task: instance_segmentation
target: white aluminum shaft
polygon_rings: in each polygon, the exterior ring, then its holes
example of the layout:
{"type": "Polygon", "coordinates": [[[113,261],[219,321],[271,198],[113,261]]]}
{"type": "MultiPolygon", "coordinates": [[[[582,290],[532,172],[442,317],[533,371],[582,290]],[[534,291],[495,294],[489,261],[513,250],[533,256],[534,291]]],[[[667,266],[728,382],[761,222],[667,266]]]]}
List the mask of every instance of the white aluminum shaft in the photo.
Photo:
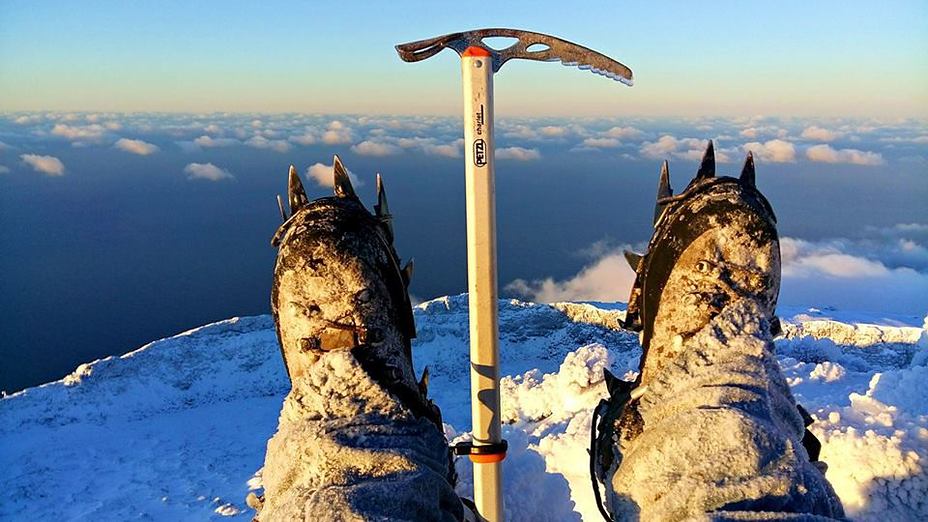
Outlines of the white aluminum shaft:
{"type": "MultiPolygon", "coordinates": [[[[499,379],[496,232],[492,87],[493,70],[490,56],[466,56],[462,57],[464,108],[468,277],[470,336],[472,425],[475,445],[501,442],[499,379]]],[[[501,522],[503,518],[501,482],[501,462],[483,463],[474,462],[474,500],[479,513],[490,522],[501,522]]]]}

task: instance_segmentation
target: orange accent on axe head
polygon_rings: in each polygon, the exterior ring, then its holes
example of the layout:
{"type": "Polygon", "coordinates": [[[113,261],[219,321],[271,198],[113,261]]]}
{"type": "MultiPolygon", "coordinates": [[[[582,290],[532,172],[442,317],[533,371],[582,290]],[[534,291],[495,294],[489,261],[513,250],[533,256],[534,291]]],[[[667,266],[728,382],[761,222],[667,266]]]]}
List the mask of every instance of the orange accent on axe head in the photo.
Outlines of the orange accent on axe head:
{"type": "Polygon", "coordinates": [[[462,57],[469,56],[490,57],[491,53],[487,50],[481,47],[475,46],[469,46],[461,55],[462,57]]]}

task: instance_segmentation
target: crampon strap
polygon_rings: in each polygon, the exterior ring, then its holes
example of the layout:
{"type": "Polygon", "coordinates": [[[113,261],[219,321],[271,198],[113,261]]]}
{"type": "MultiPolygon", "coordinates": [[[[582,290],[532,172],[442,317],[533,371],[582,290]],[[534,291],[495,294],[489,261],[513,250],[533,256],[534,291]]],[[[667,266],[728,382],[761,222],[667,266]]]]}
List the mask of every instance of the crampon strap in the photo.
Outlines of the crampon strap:
{"type": "Polygon", "coordinates": [[[608,400],[602,399],[593,411],[591,430],[589,470],[592,487],[598,510],[606,522],[613,522],[613,520],[605,508],[601,496],[599,481],[596,476],[595,469],[599,451],[597,439],[597,428],[602,411],[609,407],[608,400]]]}

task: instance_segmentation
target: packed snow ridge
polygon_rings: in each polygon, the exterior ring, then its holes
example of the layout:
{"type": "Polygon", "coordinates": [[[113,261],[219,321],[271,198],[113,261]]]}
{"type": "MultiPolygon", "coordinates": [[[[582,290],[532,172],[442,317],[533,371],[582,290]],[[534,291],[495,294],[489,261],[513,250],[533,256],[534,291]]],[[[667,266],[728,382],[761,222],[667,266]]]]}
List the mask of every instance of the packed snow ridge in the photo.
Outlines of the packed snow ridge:
{"type": "MultiPolygon", "coordinates": [[[[197,520],[233,517],[248,521],[253,513],[243,502],[248,492],[261,488],[260,467],[288,385],[270,316],[233,318],[152,343],[130,353],[85,364],[61,380],[1,398],[0,407],[0,486],[6,495],[0,505],[0,519],[197,520]]],[[[928,326],[924,319],[809,310],[781,310],[785,334],[776,341],[778,359],[799,402],[818,420],[811,428],[823,443],[822,459],[830,466],[827,474],[852,518],[862,520],[928,520],[928,326]]],[[[606,393],[601,369],[633,379],[641,351],[636,335],[619,327],[624,305],[595,303],[534,304],[516,301],[500,301],[503,431],[511,446],[504,468],[506,514],[510,520],[599,520],[587,472],[591,410],[606,393]]],[[[414,310],[419,334],[414,346],[416,368],[430,367],[432,397],[440,405],[450,438],[466,437],[470,426],[467,297],[454,295],[421,304],[414,310]]],[[[460,493],[469,495],[471,472],[467,461],[459,459],[460,493]]]]}

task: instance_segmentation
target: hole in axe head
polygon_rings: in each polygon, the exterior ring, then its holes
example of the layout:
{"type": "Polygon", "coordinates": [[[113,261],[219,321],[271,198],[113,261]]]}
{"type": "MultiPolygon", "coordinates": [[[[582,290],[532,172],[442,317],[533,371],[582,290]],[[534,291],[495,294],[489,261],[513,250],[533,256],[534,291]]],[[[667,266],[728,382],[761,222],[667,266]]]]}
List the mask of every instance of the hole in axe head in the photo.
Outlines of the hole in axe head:
{"type": "Polygon", "coordinates": [[[499,51],[510,47],[518,42],[520,38],[510,37],[487,37],[480,39],[483,43],[492,49],[499,51]]]}
{"type": "Polygon", "coordinates": [[[546,44],[540,43],[533,43],[526,48],[526,51],[532,53],[539,52],[543,52],[549,50],[550,46],[546,44]]]}

